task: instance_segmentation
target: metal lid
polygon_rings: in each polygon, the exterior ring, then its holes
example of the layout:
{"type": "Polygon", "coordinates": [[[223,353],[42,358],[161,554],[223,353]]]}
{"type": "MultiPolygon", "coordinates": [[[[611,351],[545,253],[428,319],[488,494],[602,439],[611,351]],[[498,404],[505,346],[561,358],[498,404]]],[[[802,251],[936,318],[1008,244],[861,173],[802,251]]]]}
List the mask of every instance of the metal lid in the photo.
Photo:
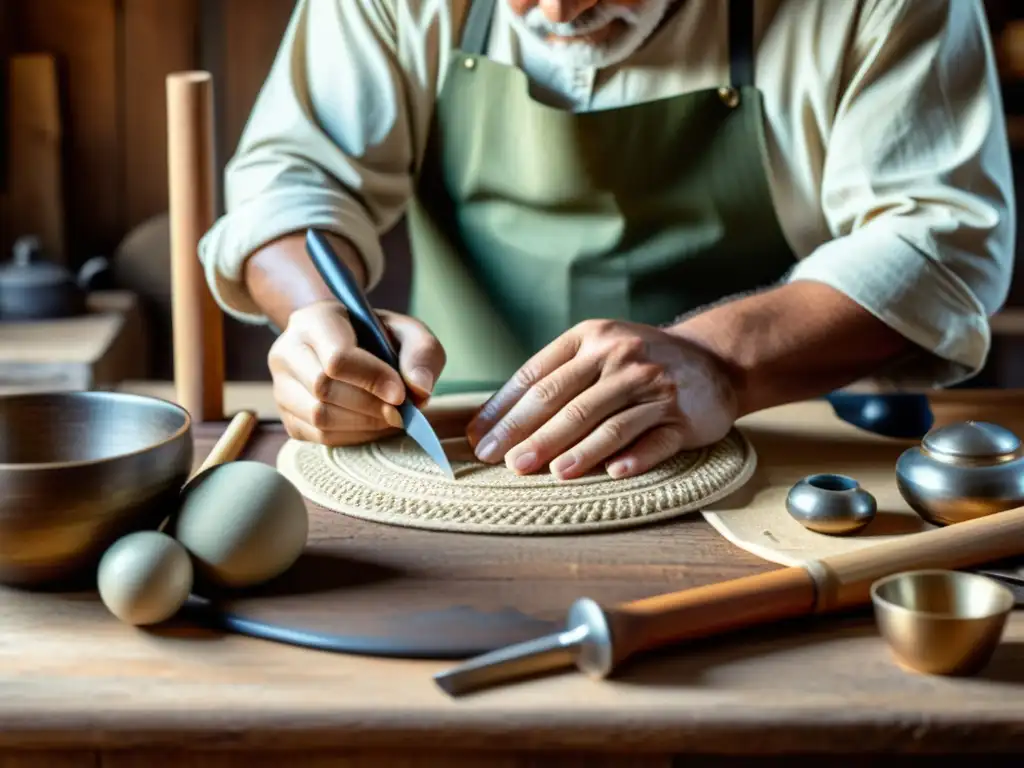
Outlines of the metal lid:
{"type": "Polygon", "coordinates": [[[1004,428],[994,424],[984,422],[966,421],[945,426],[929,432],[922,441],[922,446],[931,453],[953,457],[974,458],[998,457],[1013,453],[1021,447],[1021,441],[1015,434],[1004,428]]]}

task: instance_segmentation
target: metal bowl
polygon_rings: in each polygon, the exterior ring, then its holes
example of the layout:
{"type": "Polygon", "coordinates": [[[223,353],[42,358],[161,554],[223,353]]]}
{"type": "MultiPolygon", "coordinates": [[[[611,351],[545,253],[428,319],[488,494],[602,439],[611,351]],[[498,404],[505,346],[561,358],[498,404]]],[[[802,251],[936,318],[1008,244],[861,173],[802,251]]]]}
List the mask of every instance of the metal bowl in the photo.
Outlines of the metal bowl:
{"type": "Polygon", "coordinates": [[[879,630],[889,645],[896,660],[910,670],[927,674],[963,676],[977,673],[987,664],[998,645],[1015,600],[1010,590],[992,578],[972,573],[942,570],[922,570],[899,573],[880,579],[872,585],[870,593],[879,630]]]}
{"type": "Polygon", "coordinates": [[[14,586],[36,586],[93,576],[101,555],[112,542],[129,531],[157,526],[174,509],[193,462],[192,422],[186,409],[160,399],[124,393],[91,391],[12,395],[0,398],[0,582],[14,586]]]}

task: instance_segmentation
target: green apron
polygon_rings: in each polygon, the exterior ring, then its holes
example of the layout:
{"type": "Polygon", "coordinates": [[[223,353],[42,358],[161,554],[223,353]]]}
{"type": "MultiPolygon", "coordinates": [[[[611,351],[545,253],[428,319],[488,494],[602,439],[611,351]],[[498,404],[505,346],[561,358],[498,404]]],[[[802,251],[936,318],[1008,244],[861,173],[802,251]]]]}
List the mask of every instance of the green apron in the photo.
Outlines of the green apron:
{"type": "Polygon", "coordinates": [[[767,174],[761,95],[753,83],[753,2],[729,1],[730,82],[709,89],[609,110],[578,113],[546,106],[531,97],[524,71],[488,60],[484,52],[496,0],[474,0],[437,101],[426,152],[408,218],[413,267],[410,313],[424,321],[443,344],[449,358],[435,391],[488,390],[501,386],[529,356],[583,319],[606,317],[660,326],[711,302],[779,282],[796,262],[775,215],[767,174]]]}

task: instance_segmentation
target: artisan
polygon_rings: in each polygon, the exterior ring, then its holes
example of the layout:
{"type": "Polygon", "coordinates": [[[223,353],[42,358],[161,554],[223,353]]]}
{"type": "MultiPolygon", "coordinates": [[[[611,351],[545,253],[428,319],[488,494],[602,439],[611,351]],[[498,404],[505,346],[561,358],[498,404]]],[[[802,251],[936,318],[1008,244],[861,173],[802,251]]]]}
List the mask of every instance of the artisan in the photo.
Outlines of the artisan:
{"type": "Polygon", "coordinates": [[[199,254],[219,306],[238,319],[282,328],[268,358],[275,398],[290,436],[334,445],[370,441],[395,430],[406,383],[418,401],[445,390],[497,390],[467,428],[479,459],[568,479],[598,467],[617,477],[639,473],[681,450],[717,441],[743,414],[855,385],[908,390],[950,386],[978,374],[991,346],[988,320],[1009,292],[1016,232],[1011,165],[993,47],[981,0],[299,0],[268,78],[226,173],[226,213],[204,237],[199,254]],[[305,251],[306,228],[323,230],[367,290],[379,285],[386,266],[380,240],[405,214],[414,259],[409,314],[380,310],[400,349],[401,376],[358,347],[346,313],[320,280],[305,251]]]}

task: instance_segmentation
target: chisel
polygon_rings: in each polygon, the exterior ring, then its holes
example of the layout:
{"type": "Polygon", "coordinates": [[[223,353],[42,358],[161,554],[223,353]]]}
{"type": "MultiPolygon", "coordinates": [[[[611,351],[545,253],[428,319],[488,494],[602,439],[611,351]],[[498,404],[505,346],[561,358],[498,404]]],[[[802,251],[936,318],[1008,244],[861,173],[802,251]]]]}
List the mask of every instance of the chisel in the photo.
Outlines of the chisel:
{"type": "MultiPolygon", "coordinates": [[[[360,347],[374,355],[396,370],[400,370],[398,356],[377,316],[373,311],[351,272],[335,253],[327,239],[319,232],[310,228],[307,232],[306,243],[307,251],[316,268],[336,298],[346,307],[360,347]]],[[[405,432],[425,451],[450,479],[454,479],[454,474],[438,436],[427,419],[415,405],[407,390],[407,396],[398,409],[402,418],[405,432]]]]}

